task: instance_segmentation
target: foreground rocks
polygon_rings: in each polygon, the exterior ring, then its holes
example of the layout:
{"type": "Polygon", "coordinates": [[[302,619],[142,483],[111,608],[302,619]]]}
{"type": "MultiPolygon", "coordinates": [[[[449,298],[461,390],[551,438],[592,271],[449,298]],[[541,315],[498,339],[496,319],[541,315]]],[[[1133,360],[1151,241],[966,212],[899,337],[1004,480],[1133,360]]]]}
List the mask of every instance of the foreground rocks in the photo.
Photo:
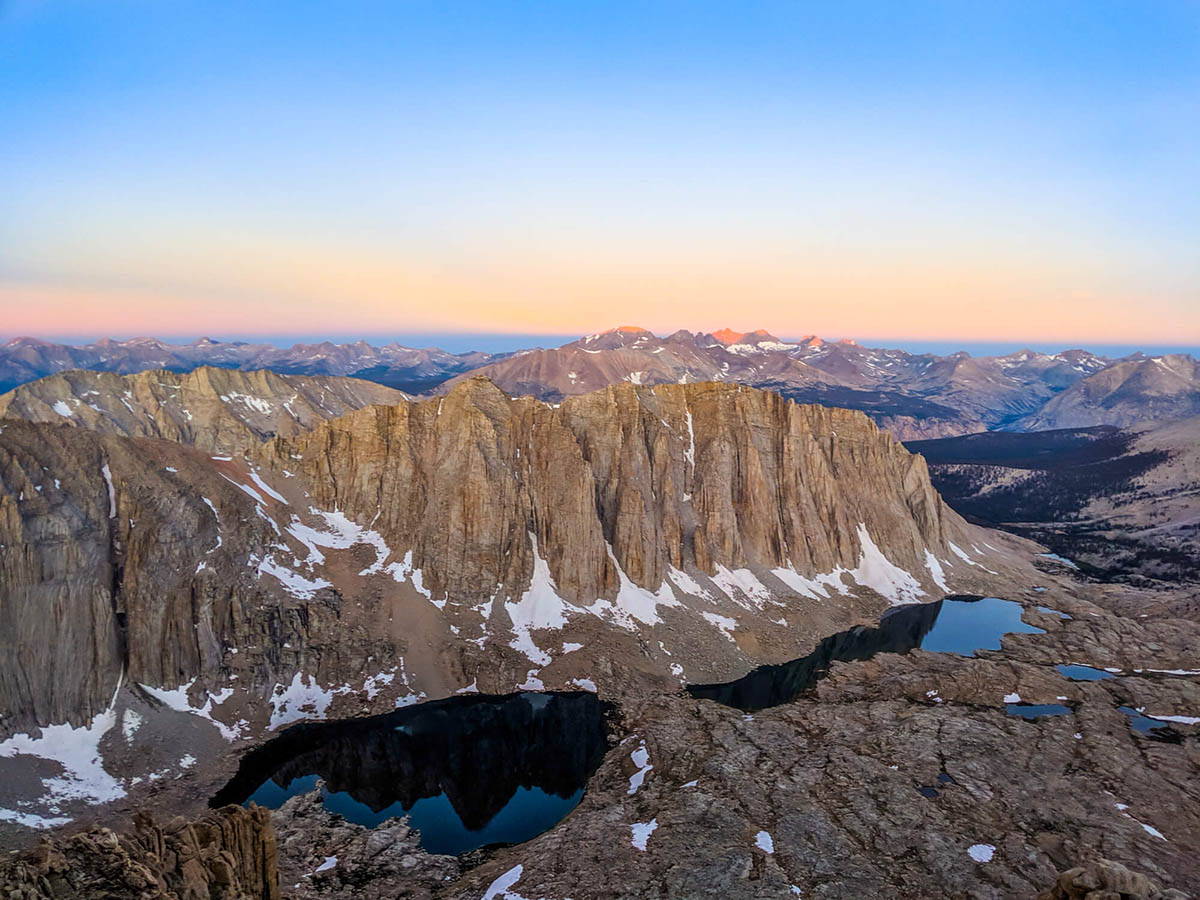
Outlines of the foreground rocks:
{"type": "MultiPolygon", "coordinates": [[[[1047,634],[1026,636],[974,658],[918,651],[835,665],[813,692],[793,702],[750,714],[707,701],[667,694],[618,699],[615,726],[620,742],[607,753],[578,807],[555,827],[522,845],[488,848],[456,858],[425,854],[407,820],[392,819],[373,831],[349,824],[322,808],[317,792],[294,798],[272,814],[283,897],[439,900],[685,898],[795,898],[1007,898],[1179,900],[1200,883],[1200,751],[1195,726],[1179,723],[1159,737],[1135,732],[1117,705],[1135,701],[1161,712],[1189,710],[1197,700],[1194,676],[1129,674],[1094,682],[1068,682],[1048,664],[1024,659],[1027,641],[1075,647],[1096,624],[1081,604],[1074,620],[1046,619],[1047,634]],[[1063,704],[1070,712],[1027,720],[1010,712],[1011,693],[1025,701],[1063,704]]],[[[102,831],[53,841],[57,870],[78,869],[90,878],[135,867],[108,862],[111,844],[152,872],[235,870],[239,886],[253,880],[258,865],[226,860],[224,849],[265,860],[275,851],[248,838],[175,840],[201,849],[172,863],[172,840],[140,824],[134,842],[102,831]]],[[[1134,619],[1118,638],[1125,653],[1135,653],[1134,639],[1147,641],[1178,665],[1195,642],[1193,623],[1143,624],[1134,619]]],[[[226,809],[214,814],[264,821],[267,814],[226,809]]]]}
{"type": "Polygon", "coordinates": [[[188,823],[181,818],[157,825],[149,816],[141,815],[132,830],[120,835],[106,828],[96,828],[70,836],[46,839],[36,849],[0,860],[0,899],[9,900],[265,900],[280,899],[274,833],[267,810],[226,807],[188,823]]]}
{"type": "Polygon", "coordinates": [[[455,857],[431,855],[420,848],[418,835],[403,818],[390,820],[373,829],[351,824],[322,807],[319,783],[314,792],[292,798],[272,815],[278,837],[280,872],[285,895],[293,900],[310,900],[314,898],[341,898],[359,900],[426,900],[435,896],[439,888],[460,875],[460,863],[455,857]]]}
{"type": "Polygon", "coordinates": [[[1053,890],[1039,895],[1038,900],[1100,900],[1104,898],[1122,898],[1126,900],[1186,900],[1186,894],[1175,889],[1161,890],[1142,874],[1131,871],[1122,865],[1108,860],[1099,860],[1086,866],[1076,867],[1061,874],[1053,890]]]}

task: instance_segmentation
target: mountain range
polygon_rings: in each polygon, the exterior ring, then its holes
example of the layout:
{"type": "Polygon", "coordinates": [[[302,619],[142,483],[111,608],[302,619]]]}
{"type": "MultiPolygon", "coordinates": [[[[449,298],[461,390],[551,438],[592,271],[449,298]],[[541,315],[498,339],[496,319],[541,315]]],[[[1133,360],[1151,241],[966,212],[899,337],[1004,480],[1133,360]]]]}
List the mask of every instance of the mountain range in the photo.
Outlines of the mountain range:
{"type": "Polygon", "coordinates": [[[87,345],[72,346],[19,336],[0,346],[0,392],[51,374],[77,369],[127,374],[152,370],[163,370],[181,373],[202,366],[247,370],[268,369],[280,374],[313,375],[351,375],[415,394],[430,389],[454,375],[496,361],[506,355],[475,352],[452,354],[435,348],[415,349],[393,343],[377,347],[366,342],[298,344],[286,349],[263,343],[217,341],[203,337],[189,344],[169,344],[147,336],[121,341],[106,338],[87,345]]]}
{"type": "Polygon", "coordinates": [[[528,394],[552,402],[624,381],[642,385],[722,380],[772,390],[796,401],[861,410],[902,440],[943,437],[989,430],[1026,431],[1111,424],[1120,426],[1200,415],[1200,366],[1189,355],[1135,356],[1115,360],[1080,349],[1051,354],[1022,350],[1001,356],[973,357],[963,351],[944,356],[861,346],[851,341],[828,342],[814,336],[786,342],[765,331],[696,333],[681,330],[664,338],[628,325],[549,349],[530,349],[507,354],[467,353],[354,343],[299,344],[287,350],[263,344],[201,340],[185,345],[170,345],[145,337],[121,342],[106,340],[78,348],[19,337],[0,347],[0,391],[73,367],[126,374],[155,368],[181,372],[204,365],[246,370],[269,369],[280,374],[350,375],[417,395],[443,391],[456,380],[481,373],[512,395],[528,394]]]}

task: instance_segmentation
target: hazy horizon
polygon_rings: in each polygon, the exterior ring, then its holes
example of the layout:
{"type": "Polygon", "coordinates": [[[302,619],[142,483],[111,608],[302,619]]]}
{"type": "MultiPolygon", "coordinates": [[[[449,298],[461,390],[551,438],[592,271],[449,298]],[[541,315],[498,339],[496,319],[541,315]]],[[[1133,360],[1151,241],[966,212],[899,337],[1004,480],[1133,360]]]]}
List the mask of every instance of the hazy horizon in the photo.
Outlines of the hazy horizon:
{"type": "MultiPolygon", "coordinates": [[[[497,353],[539,348],[550,349],[579,339],[587,334],[557,334],[486,332],[397,332],[392,334],[224,335],[213,333],[185,335],[135,334],[92,334],[59,336],[24,335],[0,333],[0,341],[7,342],[23,337],[76,346],[90,344],[104,338],[123,341],[143,337],[154,338],[170,345],[184,345],[206,337],[215,341],[267,344],[284,350],[298,344],[315,344],[327,341],[342,344],[364,341],[374,347],[395,343],[416,349],[435,348],[456,354],[475,351],[497,353]]],[[[880,338],[847,338],[863,346],[887,349],[897,349],[916,354],[929,353],[941,355],[964,351],[973,356],[997,356],[1025,349],[1050,354],[1073,349],[1084,349],[1101,356],[1117,358],[1140,352],[1146,355],[1187,354],[1200,359],[1200,344],[1077,344],[1031,341],[954,341],[912,340],[884,337],[880,338]]],[[[795,342],[805,335],[775,334],[783,341],[795,342]]],[[[648,329],[662,337],[681,329],[656,331],[648,329]]],[[[827,341],[834,342],[843,338],[817,335],[827,341]]],[[[686,329],[697,334],[706,330],[686,329]]]]}

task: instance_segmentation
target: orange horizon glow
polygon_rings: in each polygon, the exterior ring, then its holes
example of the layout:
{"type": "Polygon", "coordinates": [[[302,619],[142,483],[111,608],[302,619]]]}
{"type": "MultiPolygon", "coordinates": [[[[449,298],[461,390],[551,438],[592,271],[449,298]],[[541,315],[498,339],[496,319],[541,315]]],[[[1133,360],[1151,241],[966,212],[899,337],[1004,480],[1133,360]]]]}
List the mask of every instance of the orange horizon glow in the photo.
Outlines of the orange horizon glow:
{"type": "Polygon", "coordinates": [[[52,338],[86,334],[168,336],[236,335],[247,338],[293,334],[480,333],[545,335],[588,334],[631,323],[663,336],[681,328],[695,332],[764,329],[780,337],[820,336],[827,339],[1061,343],[1065,345],[1110,344],[1200,345],[1200,303],[1166,321],[1151,314],[1156,297],[1102,297],[1064,285],[1056,290],[1037,290],[1038,273],[925,270],[910,265],[905,272],[813,270],[782,272],[694,267],[688,270],[629,268],[598,271],[494,270],[472,277],[461,273],[446,277],[419,267],[329,265],[308,257],[287,267],[259,269],[238,286],[185,279],[167,289],[69,286],[0,282],[0,335],[52,338]]]}

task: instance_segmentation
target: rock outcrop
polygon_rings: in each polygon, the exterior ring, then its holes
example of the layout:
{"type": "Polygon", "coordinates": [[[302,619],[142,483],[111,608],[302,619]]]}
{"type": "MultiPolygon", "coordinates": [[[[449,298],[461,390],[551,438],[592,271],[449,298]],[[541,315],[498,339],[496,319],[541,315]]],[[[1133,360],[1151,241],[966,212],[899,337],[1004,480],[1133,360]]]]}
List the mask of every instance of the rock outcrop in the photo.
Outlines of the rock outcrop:
{"type": "Polygon", "coordinates": [[[44,839],[37,848],[0,861],[0,896],[8,900],[226,900],[276,900],[280,899],[275,834],[267,809],[227,807],[190,822],[178,817],[162,825],[144,814],[138,816],[134,829],[121,835],[101,826],[69,836],[44,839]]]}
{"type": "Polygon", "coordinates": [[[279,375],[266,370],[248,372],[204,366],[183,374],[160,370],[122,376],[109,373],[77,370],[49,376],[0,396],[0,419],[24,419],[28,421],[74,425],[101,433],[135,437],[157,437],[195,446],[213,453],[237,452],[276,435],[292,436],[319,422],[367,405],[396,403],[406,399],[403,393],[375,383],[334,376],[279,375]]]}
{"type": "Polygon", "coordinates": [[[280,875],[290,900],[315,900],[322,897],[343,900],[430,900],[462,872],[462,863],[454,856],[428,854],[420,847],[418,834],[404,817],[391,819],[372,829],[348,822],[323,806],[320,789],[291,799],[272,814],[278,838],[280,875]]]}
{"type": "Polygon", "coordinates": [[[265,546],[275,532],[253,513],[253,505],[206,456],[171,443],[110,437],[80,428],[13,421],[0,425],[0,633],[0,725],[6,730],[33,724],[84,723],[108,706],[123,675],[147,684],[183,683],[205,668],[216,669],[225,650],[220,640],[247,633],[270,608],[247,581],[247,549],[265,546]]]}
{"type": "Polygon", "coordinates": [[[1104,898],[1120,898],[1124,900],[1187,900],[1187,895],[1176,889],[1163,890],[1143,874],[1134,872],[1117,862],[1101,859],[1087,865],[1071,868],[1060,875],[1054,888],[1039,895],[1037,900],[1100,900],[1104,898]]]}

